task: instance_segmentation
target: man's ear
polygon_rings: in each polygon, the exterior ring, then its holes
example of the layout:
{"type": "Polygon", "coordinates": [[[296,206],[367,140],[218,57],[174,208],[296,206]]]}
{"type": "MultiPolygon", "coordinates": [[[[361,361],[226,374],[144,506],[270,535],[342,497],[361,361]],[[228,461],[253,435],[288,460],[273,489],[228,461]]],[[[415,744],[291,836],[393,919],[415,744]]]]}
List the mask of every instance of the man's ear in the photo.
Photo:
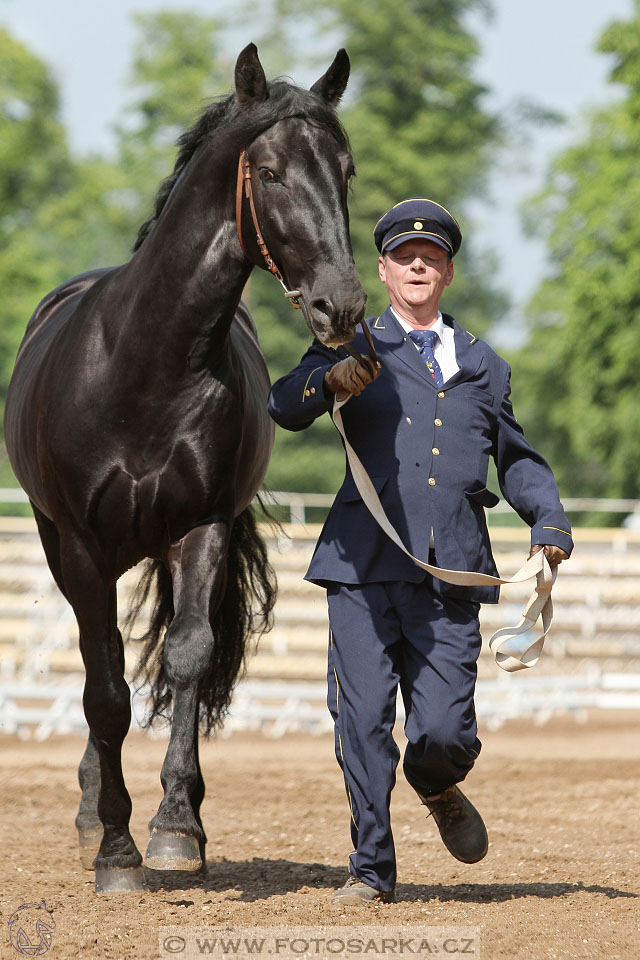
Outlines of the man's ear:
{"type": "Polygon", "coordinates": [[[445,278],[445,285],[448,286],[450,285],[453,279],[454,275],[454,265],[453,260],[450,260],[448,264],[446,273],[445,278]]]}
{"type": "Polygon", "coordinates": [[[379,279],[380,277],[381,282],[386,283],[386,262],[384,256],[379,256],[378,261],[379,279]]]}

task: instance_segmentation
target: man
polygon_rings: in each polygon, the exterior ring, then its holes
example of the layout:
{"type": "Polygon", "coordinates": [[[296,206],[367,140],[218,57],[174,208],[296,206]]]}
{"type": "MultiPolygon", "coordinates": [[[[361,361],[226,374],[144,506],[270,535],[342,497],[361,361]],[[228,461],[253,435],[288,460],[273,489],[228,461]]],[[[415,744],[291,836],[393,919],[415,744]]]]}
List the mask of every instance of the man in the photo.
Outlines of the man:
{"type": "MultiPolygon", "coordinates": [[[[377,222],[374,237],[379,254],[379,274],[389,293],[390,305],[381,316],[367,319],[380,363],[348,357],[315,341],[296,368],[273,386],[268,407],[274,420],[286,429],[301,430],[332,407],[335,395],[352,397],[341,410],[346,434],[368,473],[389,518],[412,554],[444,568],[496,574],[483,508],[494,506],[499,498],[486,488],[489,455],[494,458],[503,495],[532,529],[530,555],[543,548],[551,566],[567,558],[573,548],[571,533],[550,467],[526,440],[510,405],[509,365],[488,346],[439,310],[440,297],[454,277],[453,259],[463,239],[457,222],[445,208],[428,199],[408,199],[396,205],[377,222]]],[[[478,623],[479,602],[498,602],[496,587],[453,587],[426,574],[384,534],[364,505],[347,465],[346,475],[323,528],[306,577],[327,589],[330,627],[328,704],[335,721],[337,758],[344,775],[349,804],[352,843],[349,880],[332,898],[340,904],[393,900],[397,869],[388,807],[399,755],[392,733],[398,683],[405,704],[407,745],[403,764],[405,776],[433,816],[448,851],[461,862],[473,863],[485,856],[489,842],[482,818],[456,785],[466,777],[480,751],[473,700],[481,640],[478,623]]],[[[368,350],[363,334],[353,344],[364,354],[368,350]]]]}

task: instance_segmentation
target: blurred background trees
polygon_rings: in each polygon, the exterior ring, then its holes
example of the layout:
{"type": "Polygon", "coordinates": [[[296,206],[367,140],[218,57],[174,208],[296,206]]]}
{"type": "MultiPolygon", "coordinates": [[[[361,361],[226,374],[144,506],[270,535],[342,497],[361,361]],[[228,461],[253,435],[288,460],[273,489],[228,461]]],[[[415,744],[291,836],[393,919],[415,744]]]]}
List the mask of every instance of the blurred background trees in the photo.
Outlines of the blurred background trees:
{"type": "Polygon", "coordinates": [[[613,23],[601,36],[597,49],[612,56],[611,83],[620,87],[624,95],[591,116],[587,136],[555,159],[544,192],[530,201],[527,211],[529,228],[545,239],[549,253],[549,272],[532,299],[528,311],[528,340],[513,358],[518,411],[533,443],[542,444],[553,465],[561,487],[572,495],[637,498],[640,494],[640,3],[636,0],[634,16],[630,21],[613,23]]]}
{"type": "MultiPolygon", "coordinates": [[[[374,314],[386,306],[385,288],[378,281],[372,231],[377,218],[400,198],[424,195],[441,200],[460,221],[465,241],[456,261],[456,278],[442,305],[477,335],[485,335],[506,311],[506,296],[494,286],[495,254],[476,248],[470,209],[486,192],[488,174],[510,131],[484,108],[486,90],[474,77],[479,50],[467,16],[490,7],[480,0],[272,0],[269,18],[241,9],[230,15],[246,41],[248,21],[269,77],[287,72],[308,86],[325,70],[339,45],[348,48],[353,72],[341,112],[358,169],[350,200],[354,256],[374,314]],[[270,24],[261,38],[253,24],[270,24]]],[[[527,213],[530,229],[546,239],[550,255],[549,273],[529,305],[527,344],[507,357],[513,361],[516,410],[530,437],[553,463],[564,493],[637,497],[640,448],[636,394],[640,338],[638,332],[640,209],[637,204],[640,125],[640,0],[631,21],[612,25],[600,39],[600,49],[614,58],[611,80],[626,94],[592,116],[587,136],[557,159],[543,193],[531,201],[527,213]]],[[[177,136],[194,120],[209,99],[232,90],[236,44],[229,50],[228,23],[195,14],[166,11],[136,15],[137,39],[129,76],[129,102],[117,124],[112,155],[73,156],[60,118],[57,86],[45,63],[0,28],[0,283],[3,293],[0,317],[0,401],[4,396],[15,354],[29,315],[45,292],[77,272],[125,260],[162,179],[172,171],[177,136]]],[[[329,418],[322,418],[307,431],[293,435],[279,430],[267,484],[273,489],[335,491],[342,477],[343,451],[329,418]]],[[[294,313],[271,277],[255,269],[247,291],[273,380],[292,367],[310,340],[299,313],[294,313]]],[[[0,484],[13,483],[6,460],[0,460],[0,484]]]]}
{"type": "Polygon", "coordinates": [[[65,132],[59,120],[58,91],[54,80],[46,66],[4,30],[0,29],[0,60],[2,75],[0,90],[0,287],[2,291],[0,325],[0,396],[4,399],[16,348],[27,320],[39,298],[57,282],[55,267],[43,246],[47,245],[38,228],[40,207],[51,197],[64,195],[71,187],[73,166],[67,147],[65,132]]]}

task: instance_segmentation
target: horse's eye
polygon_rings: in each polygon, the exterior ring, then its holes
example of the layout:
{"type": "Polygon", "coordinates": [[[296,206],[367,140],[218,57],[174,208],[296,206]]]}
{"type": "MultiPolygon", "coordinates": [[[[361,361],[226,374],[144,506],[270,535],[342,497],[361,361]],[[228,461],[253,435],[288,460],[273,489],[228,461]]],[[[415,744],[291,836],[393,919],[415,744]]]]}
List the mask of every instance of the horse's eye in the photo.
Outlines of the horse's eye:
{"type": "Polygon", "coordinates": [[[272,170],[268,168],[264,167],[260,167],[259,172],[261,179],[265,182],[273,183],[280,182],[280,179],[276,173],[272,170]]]}

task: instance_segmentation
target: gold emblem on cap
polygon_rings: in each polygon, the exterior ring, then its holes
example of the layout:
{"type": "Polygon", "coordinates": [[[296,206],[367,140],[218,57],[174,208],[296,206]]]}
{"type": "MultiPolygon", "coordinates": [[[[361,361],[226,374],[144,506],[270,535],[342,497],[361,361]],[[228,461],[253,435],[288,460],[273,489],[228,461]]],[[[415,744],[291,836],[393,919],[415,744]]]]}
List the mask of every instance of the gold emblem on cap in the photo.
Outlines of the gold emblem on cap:
{"type": "Polygon", "coordinates": [[[413,225],[415,230],[422,230],[423,226],[422,222],[418,221],[415,221],[413,225]]]}

